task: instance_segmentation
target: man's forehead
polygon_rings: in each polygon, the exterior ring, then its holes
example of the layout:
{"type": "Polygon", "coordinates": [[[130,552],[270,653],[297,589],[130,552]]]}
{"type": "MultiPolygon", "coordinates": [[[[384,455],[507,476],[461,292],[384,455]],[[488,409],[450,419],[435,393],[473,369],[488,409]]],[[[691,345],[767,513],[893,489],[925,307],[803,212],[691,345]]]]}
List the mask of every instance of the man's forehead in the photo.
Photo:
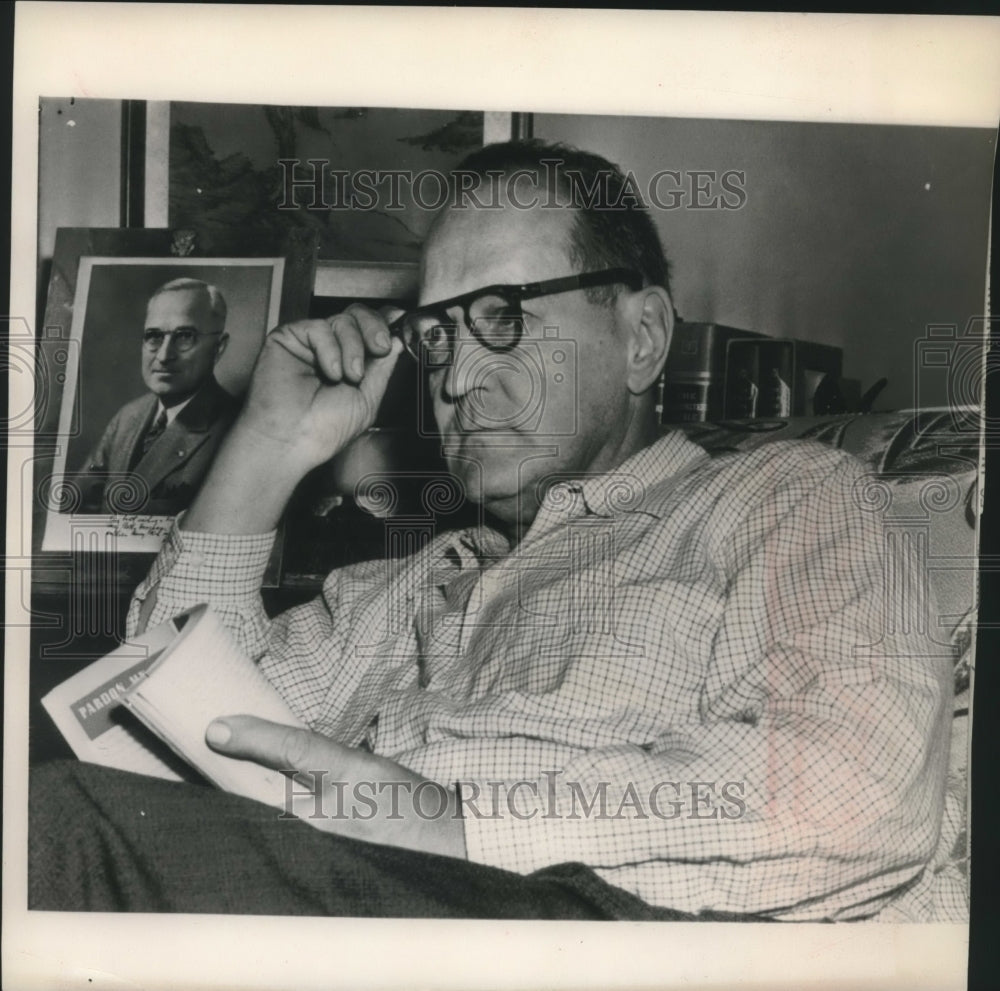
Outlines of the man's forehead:
{"type": "Polygon", "coordinates": [[[195,289],[177,289],[157,294],[150,299],[147,305],[147,323],[151,318],[162,319],[183,316],[189,317],[192,321],[208,317],[210,310],[210,302],[203,291],[195,289]]]}
{"type": "Polygon", "coordinates": [[[421,303],[458,295],[489,284],[531,282],[570,274],[572,270],[569,256],[570,236],[575,212],[564,208],[545,209],[540,206],[522,210],[508,204],[496,209],[485,209],[468,206],[448,208],[438,217],[424,248],[421,275],[421,303]]]}

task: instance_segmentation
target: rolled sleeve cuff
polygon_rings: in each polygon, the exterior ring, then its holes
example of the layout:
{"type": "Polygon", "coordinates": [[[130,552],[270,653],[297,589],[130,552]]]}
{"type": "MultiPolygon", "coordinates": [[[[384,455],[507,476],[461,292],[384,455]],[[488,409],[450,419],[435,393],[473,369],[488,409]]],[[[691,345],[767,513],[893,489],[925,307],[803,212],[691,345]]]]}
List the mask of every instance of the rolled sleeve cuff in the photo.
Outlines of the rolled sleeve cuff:
{"type": "Polygon", "coordinates": [[[175,589],[185,591],[194,587],[205,591],[210,599],[242,600],[258,591],[269,559],[276,532],[251,535],[222,535],[180,530],[175,522],[149,577],[163,591],[175,589]]]}
{"type": "Polygon", "coordinates": [[[270,555],[276,532],[252,535],[222,535],[179,530],[177,518],[173,524],[149,573],[134,593],[128,616],[128,632],[133,635],[141,626],[158,623],[195,603],[210,602],[226,611],[227,607],[243,615],[254,614],[260,586],[270,555]],[[142,621],[147,601],[155,593],[156,606],[142,621]]]}

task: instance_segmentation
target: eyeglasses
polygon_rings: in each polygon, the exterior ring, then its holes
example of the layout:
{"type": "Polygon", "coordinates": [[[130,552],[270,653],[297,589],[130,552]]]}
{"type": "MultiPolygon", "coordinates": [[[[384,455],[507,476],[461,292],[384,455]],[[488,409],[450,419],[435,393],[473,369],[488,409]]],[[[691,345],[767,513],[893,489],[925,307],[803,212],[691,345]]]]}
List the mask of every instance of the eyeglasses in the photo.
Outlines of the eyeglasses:
{"type": "Polygon", "coordinates": [[[160,350],[165,338],[170,338],[177,352],[185,352],[191,349],[202,336],[219,336],[222,332],[204,332],[193,328],[183,327],[170,331],[163,331],[156,329],[150,329],[145,331],[142,338],[145,348],[154,353],[160,350]]]}
{"type": "Polygon", "coordinates": [[[521,285],[493,285],[419,307],[400,316],[389,325],[390,332],[401,337],[409,353],[427,366],[451,364],[459,327],[448,315],[447,310],[457,307],[462,309],[465,324],[479,344],[493,352],[507,352],[518,346],[524,333],[523,301],[583,289],[622,283],[634,292],[642,287],[643,278],[637,271],[621,268],[603,270],[521,285]]]}

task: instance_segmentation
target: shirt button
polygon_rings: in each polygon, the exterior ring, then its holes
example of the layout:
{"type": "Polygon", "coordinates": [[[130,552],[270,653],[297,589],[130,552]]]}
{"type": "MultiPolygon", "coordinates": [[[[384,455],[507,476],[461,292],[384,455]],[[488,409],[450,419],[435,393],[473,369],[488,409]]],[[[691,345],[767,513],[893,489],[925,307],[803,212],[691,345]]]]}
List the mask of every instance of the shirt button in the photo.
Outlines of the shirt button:
{"type": "Polygon", "coordinates": [[[189,566],[193,569],[200,569],[205,563],[205,557],[203,553],[199,552],[192,552],[188,559],[189,566]]]}
{"type": "Polygon", "coordinates": [[[184,449],[180,449],[176,452],[178,457],[183,457],[186,453],[184,449]]]}

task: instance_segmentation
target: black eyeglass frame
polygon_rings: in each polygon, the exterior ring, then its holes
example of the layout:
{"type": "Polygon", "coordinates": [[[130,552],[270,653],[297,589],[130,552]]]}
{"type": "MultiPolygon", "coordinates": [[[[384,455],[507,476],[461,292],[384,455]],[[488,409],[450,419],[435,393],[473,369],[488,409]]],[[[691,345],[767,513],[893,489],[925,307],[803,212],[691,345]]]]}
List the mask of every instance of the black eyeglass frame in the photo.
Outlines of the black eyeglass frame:
{"type": "Polygon", "coordinates": [[[406,320],[421,316],[445,315],[442,326],[455,326],[447,318],[446,310],[453,307],[461,307],[465,323],[478,343],[489,350],[498,353],[509,352],[518,346],[524,334],[522,303],[527,300],[583,289],[622,283],[635,292],[644,285],[644,277],[635,270],[623,268],[611,268],[537,282],[522,284],[494,284],[446,299],[423,305],[402,314],[390,323],[388,328],[391,334],[403,338],[407,351],[419,361],[419,355],[415,353],[403,336],[403,325],[406,320]],[[477,299],[489,295],[501,296],[516,306],[517,333],[513,341],[500,344],[485,339],[476,329],[469,308],[477,299]]]}
{"type": "Polygon", "coordinates": [[[179,346],[175,341],[174,346],[177,350],[183,353],[195,347],[201,337],[216,336],[221,336],[222,331],[208,332],[193,328],[182,327],[167,331],[152,329],[144,330],[142,337],[143,347],[155,354],[162,347],[165,339],[174,339],[179,332],[186,332],[194,335],[191,343],[184,347],[179,346]],[[149,335],[156,334],[160,336],[159,344],[150,348],[149,335]]]}

